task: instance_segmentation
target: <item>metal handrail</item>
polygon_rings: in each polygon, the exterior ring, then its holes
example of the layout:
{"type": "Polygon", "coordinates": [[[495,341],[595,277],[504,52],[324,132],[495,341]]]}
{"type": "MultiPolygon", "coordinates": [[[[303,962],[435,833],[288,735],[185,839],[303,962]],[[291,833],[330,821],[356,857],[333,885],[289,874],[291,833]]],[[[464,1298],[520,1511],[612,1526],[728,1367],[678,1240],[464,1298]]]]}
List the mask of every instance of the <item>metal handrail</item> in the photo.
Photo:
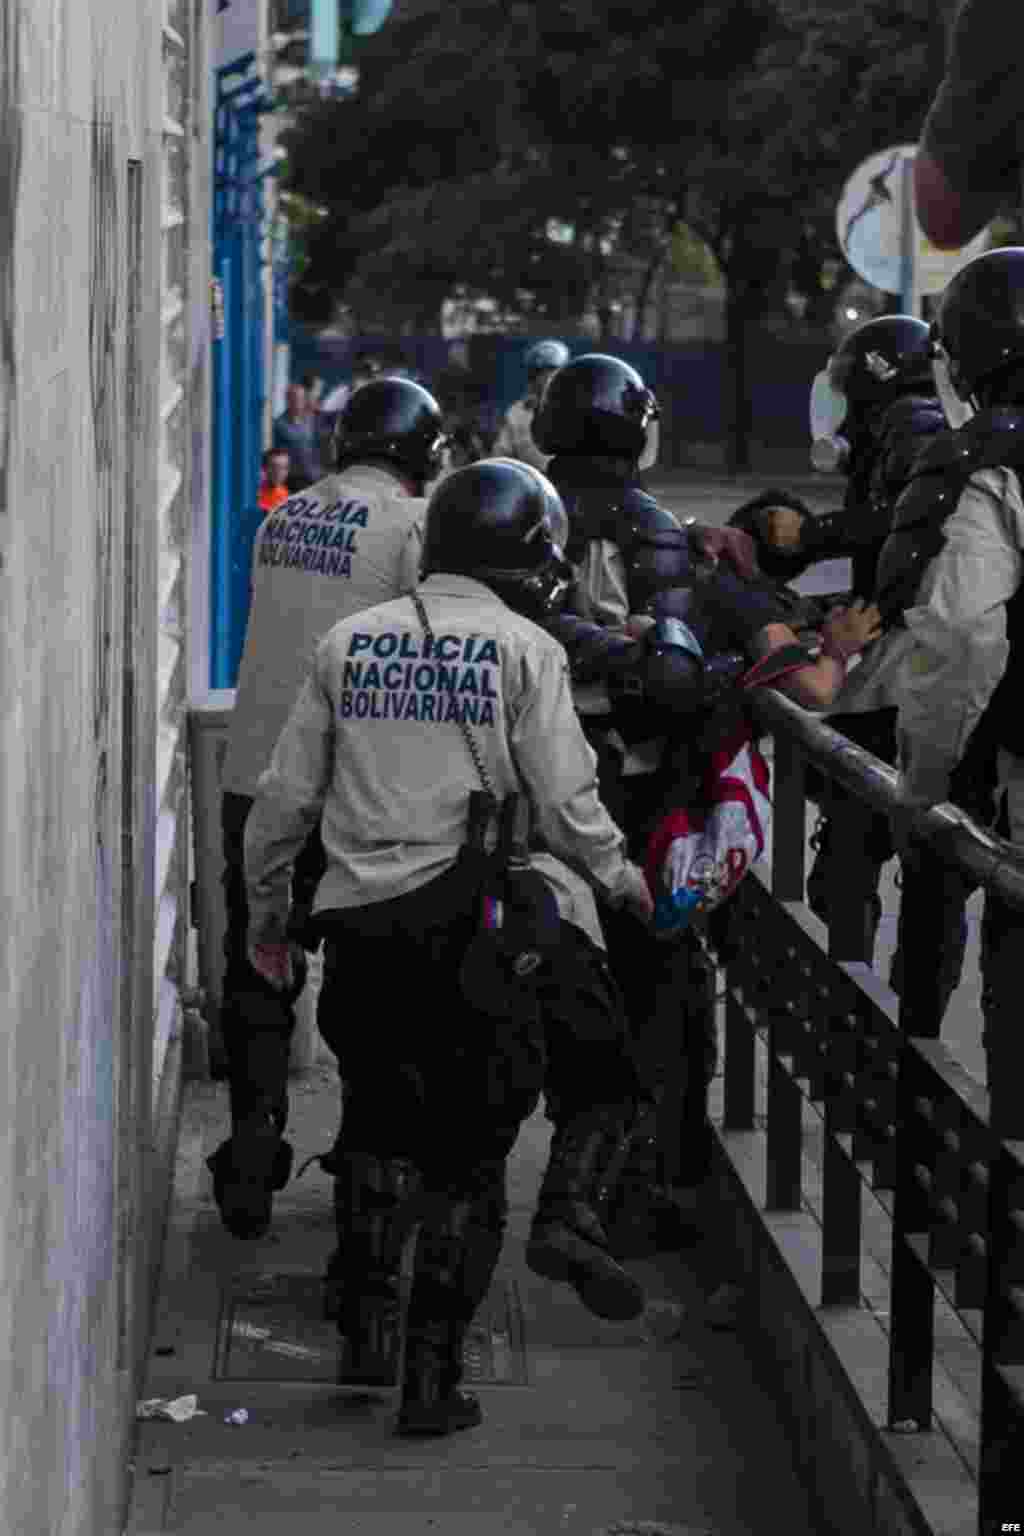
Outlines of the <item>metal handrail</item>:
{"type": "MultiPolygon", "coordinates": [[[[986,1536],[994,1518],[1005,1518],[1024,1460],[1024,1139],[1024,1109],[1012,1083],[999,1096],[999,1111],[938,1040],[909,1036],[861,963],[871,953],[862,914],[845,891],[830,906],[827,954],[803,906],[806,841],[805,767],[810,766],[882,816],[900,808],[897,771],[782,695],[764,688],[752,702],[757,725],[774,736],[772,869],[770,881],[753,871],[734,896],[732,933],[719,957],[726,976],[724,1131],[755,1131],[756,1045],[768,1050],[766,1210],[800,1209],[803,1104],[821,1105],[826,1144],[821,1235],[823,1305],[860,1304],[861,1190],[892,1191],[888,1426],[931,1428],[935,1296],[946,1297],[979,1347],[983,1365],[977,1529],[986,1536]]],[[[1024,907],[1024,854],[949,804],[916,815],[914,828],[944,859],[1015,907],[1024,907]]],[[[838,844],[852,860],[862,853],[856,817],[836,820],[838,844]]]]}
{"type": "MultiPolygon", "coordinates": [[[[899,809],[898,772],[775,690],[760,689],[754,701],[754,713],[766,730],[783,730],[813,765],[881,813],[889,813],[899,809]]],[[[948,803],[917,814],[914,831],[979,883],[995,889],[1013,905],[1024,907],[1024,852],[982,828],[963,811],[948,803]]]]}

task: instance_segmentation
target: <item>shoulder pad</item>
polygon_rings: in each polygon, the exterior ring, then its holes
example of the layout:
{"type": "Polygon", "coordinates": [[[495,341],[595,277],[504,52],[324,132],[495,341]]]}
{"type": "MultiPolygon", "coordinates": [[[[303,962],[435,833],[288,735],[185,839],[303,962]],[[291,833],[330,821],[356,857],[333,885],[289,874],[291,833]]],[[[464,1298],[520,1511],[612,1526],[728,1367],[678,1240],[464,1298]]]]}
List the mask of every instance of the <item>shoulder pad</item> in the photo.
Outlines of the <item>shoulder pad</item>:
{"type": "Polygon", "coordinates": [[[1001,407],[980,412],[960,429],[937,434],[925,444],[915,459],[907,487],[898,500],[894,512],[893,529],[908,527],[927,520],[943,521],[953,511],[969,477],[981,468],[1024,467],[1024,412],[1017,408],[1001,407]]]}
{"type": "Polygon", "coordinates": [[[635,535],[642,536],[669,532],[682,533],[682,526],[678,519],[646,492],[635,486],[627,486],[622,496],[622,518],[635,535]]]}
{"type": "Polygon", "coordinates": [[[626,551],[636,542],[650,542],[659,534],[683,535],[682,526],[672,513],[660,506],[656,500],[638,487],[628,485],[620,488],[602,487],[587,488],[577,487],[561,492],[568,515],[571,533],[570,552],[592,540],[605,540],[626,551]]]}
{"type": "Polygon", "coordinates": [[[916,467],[907,485],[897,499],[892,513],[891,532],[927,523],[942,524],[955,509],[970,472],[962,468],[962,464],[949,460],[947,455],[946,462],[939,468],[924,471],[916,467]]]}
{"type": "Polygon", "coordinates": [[[936,473],[944,474],[953,469],[961,470],[972,451],[969,441],[964,437],[965,429],[955,430],[948,428],[927,438],[917,454],[911,467],[910,474],[912,479],[936,473]]]}
{"type": "Polygon", "coordinates": [[[950,430],[942,407],[937,399],[919,395],[901,396],[891,403],[884,412],[881,419],[879,436],[884,439],[890,435],[929,437],[938,432],[950,430]]]}
{"type": "Polygon", "coordinates": [[[877,463],[872,473],[872,500],[878,503],[883,525],[879,531],[883,537],[888,530],[893,502],[916,471],[917,460],[934,438],[950,431],[941,407],[921,399],[913,397],[896,402],[888,416],[877,463]],[[895,406],[904,407],[897,414],[895,406]]]}
{"type": "Polygon", "coordinates": [[[566,551],[570,558],[578,558],[584,547],[590,542],[602,540],[617,544],[621,542],[620,535],[625,521],[622,509],[622,494],[616,490],[603,487],[585,488],[567,487],[559,490],[569,520],[569,537],[566,551]]]}
{"type": "Polygon", "coordinates": [[[996,407],[979,412],[957,434],[965,439],[970,451],[970,468],[972,473],[977,469],[1003,466],[1013,468],[1024,465],[1024,411],[1017,407],[996,407]]]}

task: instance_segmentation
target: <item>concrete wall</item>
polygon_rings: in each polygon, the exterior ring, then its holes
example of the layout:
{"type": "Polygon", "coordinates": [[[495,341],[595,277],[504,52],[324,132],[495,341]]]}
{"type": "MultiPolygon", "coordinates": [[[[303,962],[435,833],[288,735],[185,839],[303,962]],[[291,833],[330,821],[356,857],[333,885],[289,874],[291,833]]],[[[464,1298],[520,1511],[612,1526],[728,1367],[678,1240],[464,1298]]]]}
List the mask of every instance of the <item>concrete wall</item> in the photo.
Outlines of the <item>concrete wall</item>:
{"type": "MultiPolygon", "coordinates": [[[[195,0],[0,0],[0,847],[0,1041],[0,1530],[27,1536],[108,1536],[119,1527],[137,1369],[146,1334],[152,1267],[161,1214],[153,1154],[161,1072],[180,1012],[183,852],[187,845],[180,732],[185,614],[183,563],[192,447],[187,306],[175,333],[173,292],[187,301],[188,268],[173,254],[167,210],[195,144],[202,165],[209,132],[168,131],[173,97],[187,119],[195,91],[188,57],[197,18],[201,44],[208,5],[195,0]]],[[[206,234],[200,191],[174,218],[206,234]]]]}

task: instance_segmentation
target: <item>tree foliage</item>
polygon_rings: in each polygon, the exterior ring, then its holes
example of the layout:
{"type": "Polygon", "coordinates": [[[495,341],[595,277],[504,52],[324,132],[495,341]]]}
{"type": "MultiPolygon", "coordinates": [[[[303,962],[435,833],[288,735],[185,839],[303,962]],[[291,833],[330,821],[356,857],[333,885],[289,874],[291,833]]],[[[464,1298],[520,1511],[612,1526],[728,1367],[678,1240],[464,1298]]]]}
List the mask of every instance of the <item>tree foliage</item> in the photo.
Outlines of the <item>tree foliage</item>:
{"type": "Polygon", "coordinates": [[[916,137],[943,64],[943,16],[933,0],[713,0],[667,7],[662,0],[463,0],[440,9],[409,0],[363,50],[359,95],[305,112],[290,136],[289,187],[327,213],[305,237],[302,289],[368,310],[386,306],[398,322],[435,328],[441,302],[455,293],[487,295],[505,314],[569,328],[591,307],[608,307],[616,268],[634,271],[640,299],[677,245],[682,224],[710,250],[727,288],[737,463],[743,460],[743,338],[751,316],[797,286],[814,316],[828,310],[824,272],[837,261],[833,211],[843,183],[867,153],[916,137]]]}

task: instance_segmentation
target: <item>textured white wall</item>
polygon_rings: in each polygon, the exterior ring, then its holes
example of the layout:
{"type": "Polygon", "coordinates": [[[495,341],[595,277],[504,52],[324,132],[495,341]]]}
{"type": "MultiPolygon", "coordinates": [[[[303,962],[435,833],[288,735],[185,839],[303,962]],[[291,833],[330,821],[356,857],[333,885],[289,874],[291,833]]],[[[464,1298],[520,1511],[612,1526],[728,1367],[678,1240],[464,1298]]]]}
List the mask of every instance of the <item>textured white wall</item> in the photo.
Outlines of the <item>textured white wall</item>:
{"type": "MultiPolygon", "coordinates": [[[[181,555],[190,519],[168,491],[167,459],[176,457],[188,495],[191,404],[187,336],[177,384],[166,315],[165,179],[170,158],[165,123],[169,14],[187,31],[210,7],[194,0],[0,0],[0,849],[0,1489],[0,1531],[26,1536],[113,1536],[118,1522],[151,1245],[145,1156],[151,1137],[156,993],[172,1017],[161,977],[181,946],[180,886],[184,779],[176,739],[185,679],[177,657],[186,620],[181,555]],[[157,887],[170,940],[155,953],[157,887]],[[180,386],[184,413],[178,419],[167,401],[180,386]],[[158,785],[158,761],[172,765],[158,785]]],[[[199,196],[183,215],[205,242],[206,211],[199,196]]]]}

